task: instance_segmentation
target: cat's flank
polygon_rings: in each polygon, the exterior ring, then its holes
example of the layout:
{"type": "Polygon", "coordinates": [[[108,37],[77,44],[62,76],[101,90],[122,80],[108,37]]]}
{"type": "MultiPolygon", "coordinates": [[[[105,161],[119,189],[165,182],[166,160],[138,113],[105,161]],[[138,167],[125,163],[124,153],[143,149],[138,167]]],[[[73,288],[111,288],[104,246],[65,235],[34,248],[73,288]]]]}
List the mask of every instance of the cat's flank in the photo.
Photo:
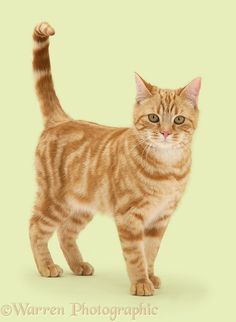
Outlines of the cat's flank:
{"type": "Polygon", "coordinates": [[[133,126],[129,128],[115,128],[84,121],[75,121],[64,112],[54,90],[51,73],[48,49],[50,36],[54,34],[53,28],[46,23],[40,23],[34,30],[33,66],[36,90],[44,120],[44,129],[39,141],[36,152],[36,165],[38,189],[32,217],[30,221],[30,237],[33,254],[39,273],[46,277],[57,277],[62,275],[62,269],[54,263],[48,248],[48,242],[53,233],[57,230],[60,246],[73,273],[77,275],[92,275],[94,271],[93,267],[83,259],[76,243],[79,234],[91,220],[96,212],[108,213],[112,214],[116,223],[131,284],[131,295],[153,295],[155,288],[160,288],[160,280],[154,273],[154,263],[163,236],[171,216],[179,201],[185,188],[191,165],[191,145],[192,137],[197,125],[198,115],[197,101],[200,88],[200,78],[195,79],[186,86],[177,90],[161,89],[146,82],[137,74],[135,75],[137,95],[134,107],[133,126]]]}

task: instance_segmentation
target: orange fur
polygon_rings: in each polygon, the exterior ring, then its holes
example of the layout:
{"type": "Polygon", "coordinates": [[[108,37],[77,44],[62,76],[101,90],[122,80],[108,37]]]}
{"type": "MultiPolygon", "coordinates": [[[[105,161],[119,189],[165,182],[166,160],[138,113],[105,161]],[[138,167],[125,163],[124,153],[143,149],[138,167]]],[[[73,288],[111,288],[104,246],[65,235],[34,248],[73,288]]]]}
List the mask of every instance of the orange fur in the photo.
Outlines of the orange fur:
{"type": "Polygon", "coordinates": [[[154,261],[171,215],[175,209],[184,191],[191,165],[191,146],[192,136],[197,125],[198,114],[197,99],[200,87],[200,80],[196,79],[184,88],[176,90],[162,90],[146,82],[136,73],[137,96],[134,108],[134,122],[132,128],[119,128],[104,126],[89,122],[72,120],[62,109],[53,87],[48,49],[49,45],[48,38],[55,31],[46,23],[40,23],[34,30],[33,38],[35,43],[33,55],[33,66],[36,82],[36,89],[45,123],[45,127],[36,150],[36,165],[38,188],[33,215],[30,222],[30,237],[32,249],[37,267],[42,276],[52,277],[61,276],[63,270],[54,263],[48,249],[48,240],[57,229],[61,248],[72,271],[78,275],[93,275],[93,267],[84,261],[76,243],[77,236],[92,218],[95,211],[113,214],[116,223],[131,284],[131,293],[135,295],[152,295],[155,288],[160,287],[160,280],[154,273],[154,261]],[[180,115],[186,118],[183,124],[175,124],[175,118],[180,115]],[[150,114],[155,114],[154,119],[159,118],[159,122],[150,122],[150,114]]]}

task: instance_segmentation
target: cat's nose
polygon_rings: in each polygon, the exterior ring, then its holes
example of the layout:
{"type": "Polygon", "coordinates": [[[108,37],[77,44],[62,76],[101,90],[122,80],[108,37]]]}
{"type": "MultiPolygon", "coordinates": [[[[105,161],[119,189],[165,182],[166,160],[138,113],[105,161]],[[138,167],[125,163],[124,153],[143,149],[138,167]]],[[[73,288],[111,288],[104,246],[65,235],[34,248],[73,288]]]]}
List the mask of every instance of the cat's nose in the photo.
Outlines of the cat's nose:
{"type": "Polygon", "coordinates": [[[160,133],[164,136],[165,140],[171,133],[170,131],[162,131],[160,133]]]}

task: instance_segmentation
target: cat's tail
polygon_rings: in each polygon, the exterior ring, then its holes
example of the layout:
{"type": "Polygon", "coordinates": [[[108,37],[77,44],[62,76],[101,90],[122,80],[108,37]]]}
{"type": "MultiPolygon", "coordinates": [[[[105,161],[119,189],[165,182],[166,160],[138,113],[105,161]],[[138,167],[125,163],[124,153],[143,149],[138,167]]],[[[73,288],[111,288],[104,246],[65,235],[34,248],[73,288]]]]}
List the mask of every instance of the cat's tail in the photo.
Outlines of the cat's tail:
{"type": "Polygon", "coordinates": [[[33,35],[34,46],[33,51],[33,70],[35,78],[35,86],[37,95],[39,100],[42,113],[44,118],[45,126],[46,127],[53,125],[57,123],[66,121],[70,119],[63,110],[57,97],[54,88],[51,72],[49,52],[49,37],[55,34],[54,30],[47,22],[42,22],[35,27],[33,35]]]}

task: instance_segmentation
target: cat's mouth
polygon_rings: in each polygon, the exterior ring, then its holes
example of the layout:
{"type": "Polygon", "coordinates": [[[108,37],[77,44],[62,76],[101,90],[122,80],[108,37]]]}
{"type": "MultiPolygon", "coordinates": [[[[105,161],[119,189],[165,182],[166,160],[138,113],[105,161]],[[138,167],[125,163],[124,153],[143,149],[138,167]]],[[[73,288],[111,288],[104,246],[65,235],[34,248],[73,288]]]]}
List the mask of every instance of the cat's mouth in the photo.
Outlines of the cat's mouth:
{"type": "Polygon", "coordinates": [[[160,137],[156,140],[155,145],[158,148],[167,149],[176,148],[180,146],[181,145],[181,141],[180,143],[179,140],[174,139],[171,137],[166,138],[166,139],[160,137]]]}
{"type": "Polygon", "coordinates": [[[172,145],[176,143],[175,139],[174,141],[172,135],[167,136],[169,137],[164,137],[161,135],[160,135],[156,138],[155,143],[155,145],[166,147],[172,146],[172,145]]]}

